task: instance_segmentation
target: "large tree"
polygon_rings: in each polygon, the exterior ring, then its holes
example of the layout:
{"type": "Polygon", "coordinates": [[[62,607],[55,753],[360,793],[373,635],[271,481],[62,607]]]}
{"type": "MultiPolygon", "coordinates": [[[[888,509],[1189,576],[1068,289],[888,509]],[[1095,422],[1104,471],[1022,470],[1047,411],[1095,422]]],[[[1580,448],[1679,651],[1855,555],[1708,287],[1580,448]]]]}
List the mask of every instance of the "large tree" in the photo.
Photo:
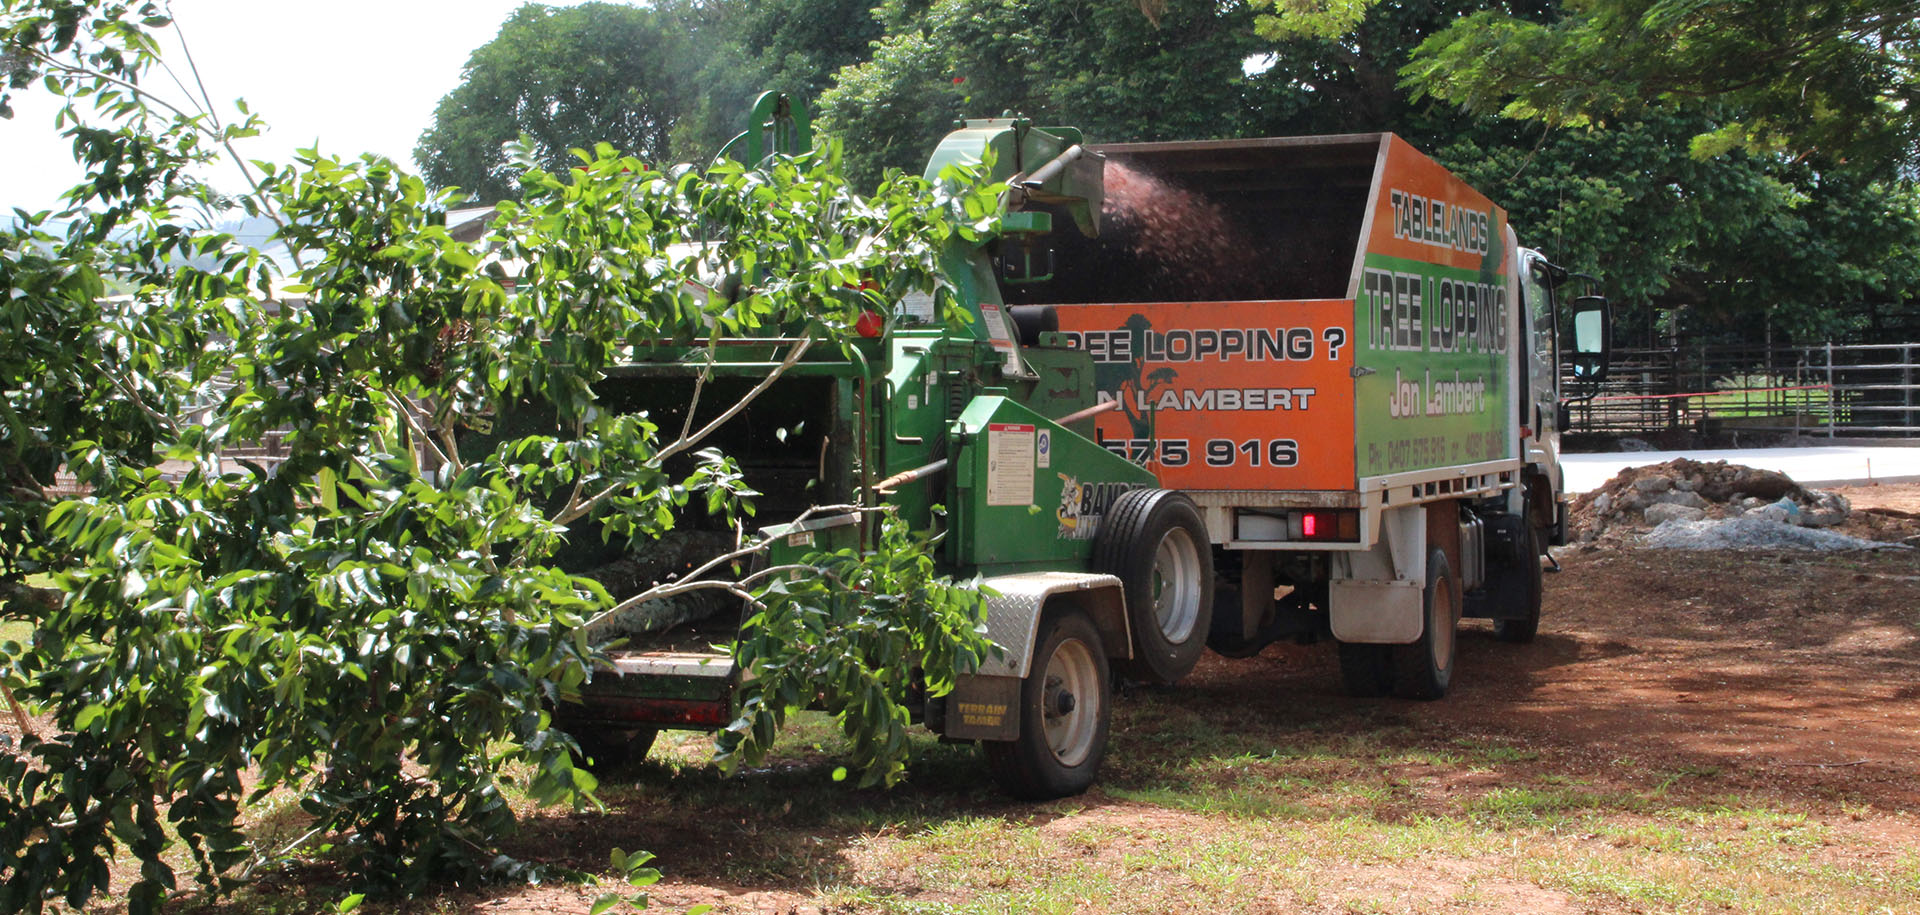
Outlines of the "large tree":
{"type": "MultiPolygon", "coordinates": [[[[638,552],[668,531],[689,499],[744,527],[752,495],[706,425],[656,423],[610,406],[601,383],[632,342],[764,331],[786,338],[784,366],[850,338],[870,283],[876,295],[931,291],[937,248],[958,228],[948,215],[989,207],[978,189],[899,182],[859,197],[825,160],[777,160],[760,169],[661,169],[602,144],[565,172],[528,165],[482,239],[454,239],[443,221],[458,200],[379,157],[250,164],[244,186],[215,191],[191,176],[261,122],[146,90],[167,21],[155,2],[0,0],[0,56],[14,71],[1,93],[53,91],[86,178],[59,214],[27,214],[0,233],[0,494],[0,619],[31,623],[33,639],[0,643],[0,688],[53,726],[19,715],[22,739],[0,741],[0,913],[86,906],[130,862],[129,910],[156,911],[188,870],[215,897],[244,875],[322,846],[354,885],[412,891],[435,879],[530,878],[541,871],[493,851],[516,820],[502,787],[515,782],[536,802],[592,803],[594,779],[575,765],[580,747],[553,726],[552,705],[577,694],[596,654],[583,621],[613,603],[602,586],[563,570],[557,557],[568,540],[601,534],[638,552]],[[206,223],[205,214],[228,204],[270,218],[294,263],[285,267],[206,223]],[[249,833],[247,807],[269,796],[294,798],[311,832],[290,844],[249,833]],[[282,435],[275,466],[222,457],[229,446],[282,435]],[[733,274],[757,277],[737,298],[694,296],[697,281],[733,274]],[[469,433],[510,412],[536,420],[480,440],[469,433]],[[89,494],[65,500],[46,491],[63,466],[89,494]]],[[[821,700],[839,712],[869,782],[903,773],[905,656],[920,660],[933,690],[987,650],[976,591],[935,581],[925,547],[892,524],[870,551],[843,551],[752,598],[740,716],[722,735],[723,765],[755,758],[787,710],[821,700]]]]}
{"type": "Polygon", "coordinates": [[[1176,139],[1243,135],[1260,109],[1249,104],[1250,81],[1242,62],[1262,47],[1245,6],[1198,0],[1172,0],[1152,23],[1130,4],[1090,4],[1045,0],[889,0],[876,11],[887,31],[865,63],[844,69],[820,103],[822,124],[845,140],[850,172],[871,181],[887,166],[918,172],[937,141],[959,118],[997,116],[1010,111],[1051,123],[1078,125],[1097,141],[1176,139]]]}
{"type": "Polygon", "coordinates": [[[646,7],[594,2],[561,9],[532,3],[520,8],[503,24],[496,38],[472,52],[464,70],[462,83],[438,104],[432,125],[422,135],[415,154],[427,179],[438,187],[460,187],[484,203],[515,196],[518,171],[525,166],[510,161],[502,146],[523,136],[529,139],[532,161],[549,170],[563,171],[575,163],[570,152],[604,142],[653,164],[669,161],[672,130],[700,92],[685,53],[687,36],[659,12],[646,7]]]}
{"type": "MultiPolygon", "coordinates": [[[[1012,112],[1082,127],[1097,141],[1188,139],[1391,130],[1425,149],[1508,208],[1524,239],[1572,267],[1603,276],[1631,326],[1649,332],[1659,314],[1678,315],[1685,327],[1707,331],[1770,327],[1781,333],[1820,334],[1846,329],[1850,303],[1899,299],[1920,290],[1920,265],[1913,260],[1920,219],[1907,187],[1818,152],[1792,156],[1747,147],[1699,157],[1693,138],[1724,133],[1741,112],[1732,105],[1669,99],[1577,126],[1503,117],[1420,94],[1403,76],[1441,41],[1486,20],[1549,25],[1566,19],[1552,0],[1435,0],[1393,4],[1359,0],[1241,5],[1184,0],[1087,5],[1048,0],[895,0],[880,9],[887,32],[870,61],[844,70],[823,102],[824,120],[845,140],[855,172],[870,177],[886,166],[915,170],[955,118],[1012,112]],[[1655,313],[1653,304],[1687,309],[1655,313]]],[[[1491,55],[1473,66],[1498,70],[1506,61],[1491,55]]]]}
{"type": "Polygon", "coordinates": [[[1672,331],[1758,341],[1771,332],[1775,339],[1821,340],[1856,328],[1868,303],[1898,301],[1920,290],[1920,210],[1911,187],[1874,181],[1851,171],[1740,150],[1704,159],[1689,152],[1690,139],[1714,125],[1703,115],[1647,112],[1640,118],[1597,130],[1543,130],[1537,125],[1484,119],[1431,146],[1436,157],[1509,209],[1524,240],[1566,265],[1599,275],[1620,309],[1622,342],[1658,344],[1672,331]]]}
{"type": "Polygon", "coordinates": [[[874,0],[666,0],[655,7],[678,28],[687,47],[699,49],[698,95],[673,129],[674,156],[684,161],[704,161],[747,126],[740,117],[760,92],[777,91],[810,103],[829,87],[835,71],[865,59],[871,42],[883,36],[880,23],[871,10],[874,0]]]}
{"type": "MultiPolygon", "coordinates": [[[[1812,154],[1886,174],[1913,163],[1920,148],[1920,7],[1907,0],[1565,0],[1544,11],[1513,10],[1499,5],[1465,15],[1421,45],[1406,73],[1414,87],[1477,113],[1499,113],[1565,125],[1608,123],[1639,118],[1650,111],[1713,105],[1720,116],[1693,140],[1694,151],[1705,154],[1733,148],[1812,154]]],[[[1260,0],[1269,9],[1261,24],[1271,34],[1342,35],[1387,8],[1377,0],[1260,0]]]]}

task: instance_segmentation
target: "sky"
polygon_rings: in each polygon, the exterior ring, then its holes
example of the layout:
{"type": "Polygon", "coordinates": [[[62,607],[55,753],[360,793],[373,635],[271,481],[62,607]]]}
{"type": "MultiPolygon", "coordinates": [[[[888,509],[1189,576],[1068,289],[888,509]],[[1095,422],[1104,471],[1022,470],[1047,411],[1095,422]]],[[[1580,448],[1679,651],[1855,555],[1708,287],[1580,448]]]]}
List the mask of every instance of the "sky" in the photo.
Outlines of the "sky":
{"type": "MultiPolygon", "coordinates": [[[[224,119],[234,118],[233,99],[241,98],[268,123],[271,132],[236,144],[248,159],[290,161],[294,150],[318,142],[322,152],[347,157],[373,151],[407,164],[440,99],[458,85],[462,67],[472,50],[492,39],[507,16],[526,0],[332,0],[324,5],[277,0],[171,0],[178,31],[167,29],[160,40],[170,66],[187,78],[178,39],[184,35],[200,74],[224,119]]],[[[80,172],[52,123],[56,107],[38,84],[14,97],[15,117],[0,124],[0,212],[53,208],[61,192],[79,181],[80,172]]],[[[165,74],[153,74],[146,86],[171,85],[165,74]]],[[[549,6],[569,6],[568,0],[545,0],[549,6]]]]}

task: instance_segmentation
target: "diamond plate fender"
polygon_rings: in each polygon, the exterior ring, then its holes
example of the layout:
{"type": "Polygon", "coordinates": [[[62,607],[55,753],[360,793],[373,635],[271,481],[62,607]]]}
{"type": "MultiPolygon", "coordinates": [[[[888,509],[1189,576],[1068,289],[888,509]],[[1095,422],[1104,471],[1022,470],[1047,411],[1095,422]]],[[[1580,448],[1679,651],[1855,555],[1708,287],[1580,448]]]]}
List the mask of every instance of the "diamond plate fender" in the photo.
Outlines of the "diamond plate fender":
{"type": "Polygon", "coordinates": [[[990,639],[1005,650],[1001,656],[988,658],[975,673],[979,676],[1025,677],[1029,671],[1038,622],[1049,600],[1071,600],[1085,610],[1100,633],[1110,658],[1131,658],[1132,649],[1121,582],[1115,575],[1058,571],[1025,573],[987,578],[982,583],[997,594],[987,600],[987,626],[990,639]]]}

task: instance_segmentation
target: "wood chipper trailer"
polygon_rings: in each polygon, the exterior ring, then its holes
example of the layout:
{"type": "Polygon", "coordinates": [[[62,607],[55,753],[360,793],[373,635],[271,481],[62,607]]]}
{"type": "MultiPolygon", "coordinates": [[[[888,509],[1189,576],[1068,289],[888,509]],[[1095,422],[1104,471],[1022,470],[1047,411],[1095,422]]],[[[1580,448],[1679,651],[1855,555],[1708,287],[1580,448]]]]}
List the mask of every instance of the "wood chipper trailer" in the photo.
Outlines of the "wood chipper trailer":
{"type": "MultiPolygon", "coordinates": [[[[1008,792],[1027,798],[1082,792],[1092,781],[1106,750],[1112,668],[1168,683],[1187,673],[1203,649],[1212,590],[1210,548],[1199,510],[1186,496],[1158,489],[1152,472],[1073,430],[1097,403],[1092,357],[1065,346],[1023,348],[1021,320],[1002,306],[992,244],[954,240],[941,264],[973,321],[958,330],[939,320],[932,298],[900,302],[873,336],[839,346],[815,346],[705,442],[734,458],[756,498],[769,567],[798,562],[809,552],[872,546],[880,523],[870,509],[886,503],[914,529],[939,533],[938,565],[954,577],[981,576],[988,591],[988,635],[1003,649],[941,698],[902,697],[927,726],[947,739],[981,742],[991,773],[1008,792]]],[[[741,622],[741,606],[704,593],[705,608],[685,597],[641,603],[598,635],[627,640],[611,657],[617,676],[595,675],[582,701],[558,709],[563,726],[603,763],[642,753],[660,728],[714,729],[730,723],[740,672],[727,649],[741,622]]],[[[668,345],[637,352],[595,388],[609,410],[647,413],[662,428],[685,428],[698,377],[706,373],[691,428],[702,428],[775,372],[798,339],[723,340],[710,355],[668,345]]],[[[1009,204],[1045,200],[1092,232],[1100,209],[1100,162],[1084,155],[1076,132],[1007,121],[960,131],[946,141],[931,173],[953,160],[994,161],[994,178],[1023,182],[1009,204]]],[[[733,548],[733,532],[696,508],[680,513],[672,530],[641,557],[591,547],[600,539],[582,531],[566,564],[623,597],[733,548]]],[[[1007,231],[1036,236],[1046,219],[1013,211],[1007,231]]]]}
{"type": "MultiPolygon", "coordinates": [[[[842,351],[818,346],[721,430],[718,441],[757,491],[772,564],[875,541],[872,506],[888,503],[915,528],[939,532],[941,569],[988,585],[988,633],[1005,651],[914,711],[944,739],[980,741],[994,779],[1013,795],[1034,798],[1078,793],[1092,783],[1106,748],[1112,669],[1136,679],[1169,684],[1189,673],[1207,644],[1226,655],[1249,655],[1278,637],[1325,634],[1337,639],[1355,691],[1433,697],[1445,691],[1460,610],[1498,618],[1503,637],[1529,639],[1537,622],[1543,544],[1561,529],[1554,287],[1564,274],[1515,244],[1502,212],[1392,136],[1083,147],[1078,131],[1001,118],[970,122],[943,141],[927,170],[983,161],[1008,187],[1003,233],[986,243],[953,242],[942,261],[972,328],[949,330],[929,299],[901,301],[878,334],[842,351]],[[1171,201],[1201,210],[1213,236],[1168,237],[1171,201]],[[1158,173],[1171,198],[1138,200],[1143,177],[1158,173]]],[[[561,708],[562,723],[603,761],[643,751],[659,728],[717,729],[730,721],[739,673],[725,649],[741,619],[735,605],[665,628],[643,626],[613,658],[618,676],[596,676],[582,704],[561,708]]],[[[789,340],[728,340],[714,364],[669,346],[636,355],[600,388],[611,408],[649,411],[662,428],[680,428],[698,371],[711,371],[695,422],[703,422],[772,373],[789,340]]],[[[627,567],[602,581],[659,579],[732,541],[714,522],[689,511],[653,557],[584,557],[581,571],[627,567]]]]}

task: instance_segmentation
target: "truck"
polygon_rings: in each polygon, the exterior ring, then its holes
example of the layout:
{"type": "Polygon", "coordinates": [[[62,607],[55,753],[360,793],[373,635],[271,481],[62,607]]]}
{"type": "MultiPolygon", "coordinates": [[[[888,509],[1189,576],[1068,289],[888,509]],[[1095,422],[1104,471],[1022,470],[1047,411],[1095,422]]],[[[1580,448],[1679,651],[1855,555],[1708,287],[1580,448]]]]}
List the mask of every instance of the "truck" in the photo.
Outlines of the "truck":
{"type": "MultiPolygon", "coordinates": [[[[781,565],[811,551],[872,545],[877,505],[939,537],[940,569],[985,584],[987,633],[1000,649],[940,697],[909,697],[920,720],[945,740],[978,742],[995,783],[1021,799],[1074,795],[1092,785],[1106,752],[1115,677],[1173,685],[1208,651],[1247,658],[1281,637],[1335,643],[1347,687],[1357,695],[1439,699],[1451,683],[1459,618],[1489,617],[1505,641],[1529,641],[1538,627],[1545,546],[1564,540],[1566,502],[1557,454],[1571,396],[1559,377],[1564,332],[1577,379],[1596,384],[1606,365],[1607,302],[1597,295],[1562,296],[1579,279],[1519,245],[1502,209],[1392,134],[1116,145],[1087,145],[1077,129],[1002,118],[967,121],[939,144],[926,170],[931,179],[955,163],[984,169],[1007,189],[997,237],[949,243],[940,264],[971,321],[959,328],[938,320],[932,299],[910,296],[851,347],[811,350],[716,434],[760,499],[769,564],[781,565]]],[[[729,723],[740,675],[727,648],[742,619],[738,603],[629,638],[559,720],[602,763],[644,753],[660,728],[716,729],[729,723]]],[[[670,345],[640,353],[603,381],[602,398],[678,427],[699,371],[711,372],[702,404],[729,404],[774,372],[780,340],[726,341],[696,366],[670,345]]],[[[690,513],[642,573],[686,567],[732,542],[690,513]]],[[[771,95],[755,111],[764,136],[806,148],[805,118],[771,95]]]]}

